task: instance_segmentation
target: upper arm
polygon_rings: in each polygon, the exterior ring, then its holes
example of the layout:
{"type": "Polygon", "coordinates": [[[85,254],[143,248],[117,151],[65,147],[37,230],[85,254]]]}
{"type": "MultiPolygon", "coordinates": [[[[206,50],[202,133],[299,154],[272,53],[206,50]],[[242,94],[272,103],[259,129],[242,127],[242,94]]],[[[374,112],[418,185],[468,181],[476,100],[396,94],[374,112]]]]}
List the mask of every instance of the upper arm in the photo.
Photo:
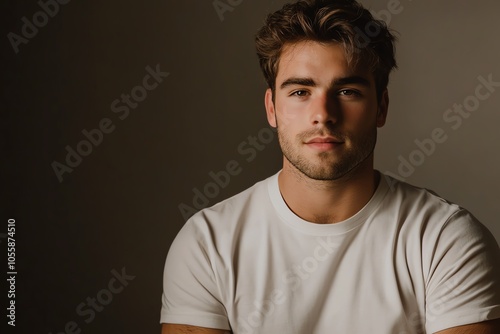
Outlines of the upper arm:
{"type": "Polygon", "coordinates": [[[500,319],[493,320],[472,324],[461,326],[451,328],[436,332],[435,334],[496,334],[500,333],[500,319]]]}
{"type": "Polygon", "coordinates": [[[231,334],[231,332],[227,330],[218,329],[214,329],[202,327],[191,326],[187,325],[175,324],[162,324],[162,334],[231,334]]]}
{"type": "MultiPolygon", "coordinates": [[[[434,248],[427,252],[432,259],[429,267],[426,282],[426,329],[428,333],[434,333],[447,329],[453,328],[455,332],[443,332],[446,333],[468,333],[469,331],[455,331],[460,329],[460,325],[471,324],[467,326],[490,326],[481,323],[500,317],[500,250],[494,236],[470,214],[464,210],[460,210],[453,216],[441,230],[439,237],[434,244],[434,248]]],[[[471,333],[477,333],[474,327],[471,333]]]]}
{"type": "Polygon", "coordinates": [[[209,231],[200,223],[197,227],[191,219],[185,225],[173,242],[168,253],[165,265],[163,284],[162,305],[160,323],[171,324],[183,324],[208,328],[216,328],[228,330],[231,328],[223,301],[224,299],[222,286],[226,285],[222,282],[216,269],[221,267],[215,255],[214,246],[209,239],[209,231]]]}

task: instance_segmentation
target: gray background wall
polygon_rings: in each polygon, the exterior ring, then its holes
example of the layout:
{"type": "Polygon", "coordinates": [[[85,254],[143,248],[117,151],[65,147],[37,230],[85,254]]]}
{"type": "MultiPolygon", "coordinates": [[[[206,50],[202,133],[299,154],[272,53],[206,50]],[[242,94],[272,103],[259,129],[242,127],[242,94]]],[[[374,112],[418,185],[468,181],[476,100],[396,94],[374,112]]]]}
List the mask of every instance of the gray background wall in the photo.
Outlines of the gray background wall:
{"type": "MultiPolygon", "coordinates": [[[[276,139],[264,144],[261,151],[249,152],[249,136],[256,136],[267,127],[263,103],[264,84],[254,52],[253,37],[268,12],[280,7],[285,1],[243,1],[220,18],[210,1],[70,1],[15,53],[7,37],[8,32],[22,33],[24,15],[31,21],[40,8],[38,2],[3,1],[2,12],[8,15],[2,25],[2,105],[3,195],[0,247],[6,255],[7,218],[16,218],[16,283],[17,327],[8,332],[60,333],[76,327],[83,333],[158,333],[163,264],[171,242],[185,221],[178,207],[182,203],[192,207],[196,189],[202,191],[211,180],[210,173],[223,170],[234,159],[242,170],[206,204],[211,205],[242,190],[279,170],[281,161],[276,139]],[[59,181],[51,165],[55,161],[65,163],[67,145],[74,149],[85,137],[81,131],[95,129],[104,118],[114,127],[81,163],[59,181]],[[147,66],[157,67],[170,74],[126,116],[112,111],[111,103],[142,84],[147,66]],[[124,269],[129,278],[120,290],[113,277],[124,269]],[[106,304],[92,315],[89,298],[96,298],[106,304]],[[115,282],[113,294],[108,283],[115,282]]],[[[432,189],[472,211],[500,240],[498,193],[500,162],[498,151],[500,87],[454,130],[443,118],[448,109],[474,95],[479,75],[500,82],[499,3],[493,0],[457,1],[400,0],[399,13],[391,15],[391,27],[399,32],[398,57],[400,68],[393,76],[390,84],[391,104],[388,124],[380,132],[376,158],[376,168],[404,177],[408,182],[432,189]],[[415,140],[429,139],[434,128],[441,128],[447,137],[410,175],[398,171],[400,160],[417,157],[415,140]]],[[[362,1],[376,12],[387,9],[392,0],[362,1]]],[[[1,297],[1,310],[8,300],[1,297]]]]}

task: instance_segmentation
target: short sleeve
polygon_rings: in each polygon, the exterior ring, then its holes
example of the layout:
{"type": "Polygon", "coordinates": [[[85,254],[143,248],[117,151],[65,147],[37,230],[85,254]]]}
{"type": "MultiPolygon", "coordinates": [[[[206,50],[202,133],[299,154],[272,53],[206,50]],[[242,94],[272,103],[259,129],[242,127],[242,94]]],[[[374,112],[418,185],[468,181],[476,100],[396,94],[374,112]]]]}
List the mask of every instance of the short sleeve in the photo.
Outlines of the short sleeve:
{"type": "Polygon", "coordinates": [[[217,282],[212,263],[211,255],[213,252],[207,247],[207,233],[194,224],[193,220],[188,220],[174,240],[168,252],[164,270],[162,303],[160,323],[167,323],[183,324],[195,326],[230,330],[228,319],[225,308],[221,302],[219,286],[217,282]]]}
{"type": "Polygon", "coordinates": [[[443,227],[433,247],[432,258],[426,283],[426,327],[427,333],[432,333],[452,327],[500,318],[500,252],[499,247],[494,237],[489,230],[466,211],[462,209],[451,216],[443,227]]]}

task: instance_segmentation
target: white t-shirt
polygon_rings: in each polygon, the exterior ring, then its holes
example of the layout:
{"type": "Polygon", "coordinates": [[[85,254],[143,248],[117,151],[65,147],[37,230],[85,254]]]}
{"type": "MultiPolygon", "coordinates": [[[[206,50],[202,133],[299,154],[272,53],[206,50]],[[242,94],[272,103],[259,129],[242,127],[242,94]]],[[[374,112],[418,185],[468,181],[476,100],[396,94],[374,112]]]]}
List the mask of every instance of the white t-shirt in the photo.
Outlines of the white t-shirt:
{"type": "Polygon", "coordinates": [[[451,327],[500,318],[500,250],[493,235],[467,211],[427,191],[384,176],[372,198],[357,214],[342,222],[324,225],[307,222],[296,215],[288,208],[279,191],[278,173],[237,195],[197,213],[187,221],[172,244],[166,260],[160,322],[231,330],[236,334],[352,333],[391,334],[431,333],[451,327]]]}

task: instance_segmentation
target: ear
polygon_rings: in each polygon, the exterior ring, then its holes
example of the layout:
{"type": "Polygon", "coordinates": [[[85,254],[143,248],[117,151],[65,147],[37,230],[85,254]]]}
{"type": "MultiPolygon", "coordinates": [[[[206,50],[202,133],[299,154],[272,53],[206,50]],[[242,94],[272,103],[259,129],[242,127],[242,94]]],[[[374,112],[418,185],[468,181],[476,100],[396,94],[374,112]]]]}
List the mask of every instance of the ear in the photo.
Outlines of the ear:
{"type": "Polygon", "coordinates": [[[269,87],[266,91],[265,96],[265,105],[268,123],[272,126],[270,127],[276,128],[276,113],[273,98],[272,90],[269,87]]]}
{"type": "Polygon", "coordinates": [[[377,127],[382,127],[385,125],[388,111],[389,101],[389,96],[388,91],[389,90],[385,89],[381,97],[378,108],[376,123],[377,127]]]}

